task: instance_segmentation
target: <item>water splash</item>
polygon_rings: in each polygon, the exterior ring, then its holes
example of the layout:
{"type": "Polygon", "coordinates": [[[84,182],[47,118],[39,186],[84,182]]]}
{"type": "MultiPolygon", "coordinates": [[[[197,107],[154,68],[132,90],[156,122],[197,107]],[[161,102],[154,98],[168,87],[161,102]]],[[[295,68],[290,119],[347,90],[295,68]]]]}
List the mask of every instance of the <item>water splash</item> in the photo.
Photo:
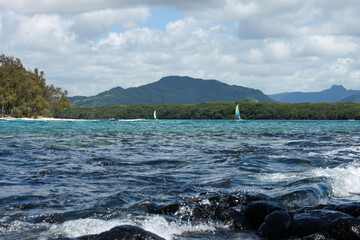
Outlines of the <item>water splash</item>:
{"type": "Polygon", "coordinates": [[[165,239],[170,240],[174,238],[174,236],[180,235],[186,232],[214,232],[216,229],[216,223],[196,223],[186,222],[170,221],[161,216],[147,216],[140,218],[134,218],[128,215],[127,218],[123,219],[101,220],[92,218],[73,220],[58,224],[52,225],[50,229],[41,238],[45,240],[49,237],[68,237],[73,238],[86,235],[97,234],[111,229],[116,226],[127,225],[137,226],[142,228],[164,238],[165,239]]]}

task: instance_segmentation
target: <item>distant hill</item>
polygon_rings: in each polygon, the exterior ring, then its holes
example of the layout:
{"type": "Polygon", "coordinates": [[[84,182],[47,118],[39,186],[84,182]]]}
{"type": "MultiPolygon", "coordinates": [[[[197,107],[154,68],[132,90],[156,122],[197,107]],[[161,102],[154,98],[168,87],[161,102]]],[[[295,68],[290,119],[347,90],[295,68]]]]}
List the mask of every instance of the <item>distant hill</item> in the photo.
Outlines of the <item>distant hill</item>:
{"type": "Polygon", "coordinates": [[[275,102],[259,90],[238,86],[226,84],[216,80],[209,80],[197,79],[189,77],[171,76],[163,78],[156,82],[138,87],[134,87],[126,89],[119,87],[100,93],[95,96],[87,97],[77,96],[68,98],[71,100],[73,106],[106,106],[122,104],[123,105],[148,104],[165,104],[170,103],[175,104],[198,103],[220,101],[234,101],[244,99],[248,99],[265,102],[275,102]]]}
{"type": "Polygon", "coordinates": [[[355,95],[357,94],[353,95],[352,95],[348,97],[344,98],[340,101],[338,101],[342,103],[349,102],[360,103],[360,95],[355,95]]]}
{"type": "MultiPolygon", "coordinates": [[[[291,92],[267,95],[276,101],[286,103],[300,103],[304,102],[315,103],[327,102],[332,103],[345,102],[342,100],[352,96],[360,96],[360,90],[348,90],[341,85],[334,85],[330,88],[320,92],[291,92]]],[[[354,102],[351,100],[350,98],[350,102],[354,102]]]]}

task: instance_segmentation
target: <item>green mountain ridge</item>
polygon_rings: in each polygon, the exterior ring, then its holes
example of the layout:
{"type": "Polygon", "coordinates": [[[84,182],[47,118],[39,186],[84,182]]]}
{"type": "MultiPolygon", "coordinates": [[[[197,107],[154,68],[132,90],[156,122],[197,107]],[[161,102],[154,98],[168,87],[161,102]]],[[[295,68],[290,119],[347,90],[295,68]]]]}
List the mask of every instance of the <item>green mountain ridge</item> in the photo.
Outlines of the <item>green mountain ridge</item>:
{"type": "Polygon", "coordinates": [[[347,97],[346,97],[339,101],[339,102],[343,103],[348,102],[360,103],[360,93],[358,94],[351,95],[347,97]]]}
{"type": "Polygon", "coordinates": [[[289,92],[269,95],[267,95],[276,101],[284,103],[301,103],[305,102],[312,103],[317,103],[326,102],[330,103],[349,102],[358,102],[359,100],[356,101],[356,97],[350,97],[353,96],[360,96],[360,90],[349,90],[345,88],[341,85],[334,85],[330,88],[319,92],[289,92]]]}
{"type": "Polygon", "coordinates": [[[122,105],[151,104],[183,104],[222,101],[235,101],[243,99],[250,99],[255,101],[270,102],[274,102],[274,100],[267,96],[262,92],[260,90],[233,85],[229,85],[216,80],[209,80],[197,79],[189,77],[173,76],[169,76],[163,78],[156,82],[141,86],[124,89],[120,87],[117,87],[101,93],[95,96],[87,97],[77,96],[68,98],[71,100],[73,106],[108,106],[121,104],[122,105]]]}

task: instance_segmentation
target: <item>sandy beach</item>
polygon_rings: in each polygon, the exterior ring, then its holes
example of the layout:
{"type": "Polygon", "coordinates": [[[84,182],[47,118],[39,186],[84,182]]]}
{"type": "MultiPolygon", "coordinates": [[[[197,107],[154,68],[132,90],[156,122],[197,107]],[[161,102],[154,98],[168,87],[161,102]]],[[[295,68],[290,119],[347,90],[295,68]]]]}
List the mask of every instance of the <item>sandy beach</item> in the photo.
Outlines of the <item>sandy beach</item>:
{"type": "Polygon", "coordinates": [[[83,119],[71,119],[55,118],[48,118],[44,117],[32,118],[22,117],[24,118],[15,118],[10,116],[6,116],[4,117],[0,117],[0,122],[1,120],[3,121],[20,120],[38,121],[83,121],[83,119]]]}

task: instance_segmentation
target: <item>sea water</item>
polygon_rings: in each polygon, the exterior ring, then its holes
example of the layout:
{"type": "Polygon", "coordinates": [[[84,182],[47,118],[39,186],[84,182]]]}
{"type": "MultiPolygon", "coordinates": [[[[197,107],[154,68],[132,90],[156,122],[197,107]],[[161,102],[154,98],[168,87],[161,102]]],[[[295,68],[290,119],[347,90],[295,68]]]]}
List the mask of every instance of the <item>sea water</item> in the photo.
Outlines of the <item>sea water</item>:
{"type": "Polygon", "coordinates": [[[0,239],[48,239],[64,237],[75,237],[103,232],[117,226],[126,224],[135,225],[168,239],[258,239],[254,232],[234,232],[220,222],[183,221],[180,217],[149,214],[143,206],[149,203],[166,205],[197,197],[205,193],[218,193],[247,192],[262,193],[279,199],[290,208],[360,200],[360,121],[212,121],[196,120],[78,121],[0,121],[0,239]]]}

